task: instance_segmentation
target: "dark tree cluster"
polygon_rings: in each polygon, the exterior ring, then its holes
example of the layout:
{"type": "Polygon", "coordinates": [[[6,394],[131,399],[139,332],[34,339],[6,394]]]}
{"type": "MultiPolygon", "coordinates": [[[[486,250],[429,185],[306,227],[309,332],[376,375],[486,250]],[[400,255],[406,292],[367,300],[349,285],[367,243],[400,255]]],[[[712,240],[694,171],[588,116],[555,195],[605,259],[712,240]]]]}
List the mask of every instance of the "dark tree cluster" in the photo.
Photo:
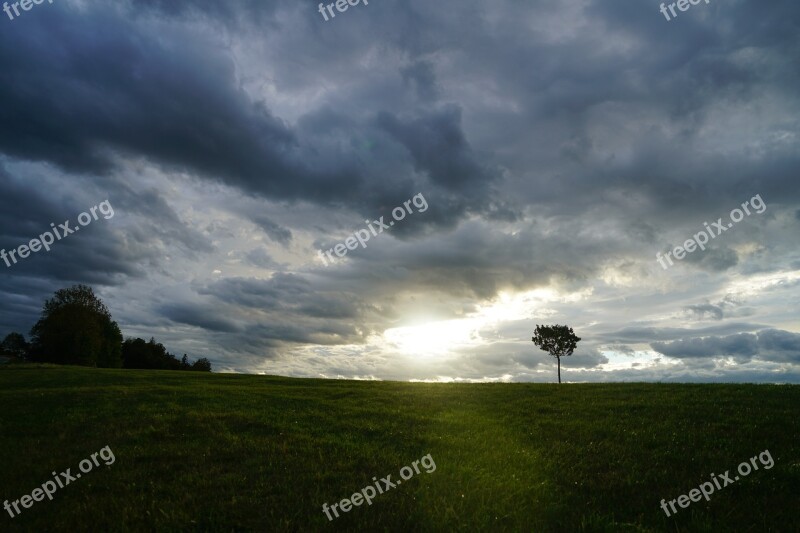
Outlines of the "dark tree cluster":
{"type": "Polygon", "coordinates": [[[21,360],[25,358],[29,350],[29,345],[22,334],[16,332],[12,332],[6,336],[4,340],[0,344],[0,356],[21,360]]]}
{"type": "Polygon", "coordinates": [[[163,369],[174,370],[211,371],[211,363],[206,357],[190,363],[186,355],[180,360],[168,352],[165,347],[152,338],[147,342],[140,338],[123,340],[120,329],[107,308],[88,285],[76,285],[70,288],[58,290],[53,297],[45,302],[41,317],[31,330],[31,340],[28,344],[22,334],[15,332],[7,335],[0,345],[0,355],[29,361],[108,368],[163,369]]]}
{"type": "Polygon", "coordinates": [[[190,364],[186,354],[179,360],[167,351],[163,344],[157,343],[153,337],[149,341],[139,338],[128,338],[122,344],[122,360],[124,368],[139,369],[189,370],[194,371],[211,371],[210,361],[206,358],[202,358],[190,364]]]}

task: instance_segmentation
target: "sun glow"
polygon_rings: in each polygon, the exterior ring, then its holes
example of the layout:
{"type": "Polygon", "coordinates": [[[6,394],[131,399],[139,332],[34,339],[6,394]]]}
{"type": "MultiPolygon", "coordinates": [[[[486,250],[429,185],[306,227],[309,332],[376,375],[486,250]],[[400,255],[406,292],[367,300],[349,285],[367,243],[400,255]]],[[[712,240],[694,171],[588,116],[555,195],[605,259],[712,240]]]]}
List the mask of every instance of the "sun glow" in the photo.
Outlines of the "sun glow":
{"type": "Polygon", "coordinates": [[[562,295],[551,289],[539,289],[517,294],[500,293],[490,305],[481,306],[473,313],[463,318],[429,322],[421,325],[407,326],[387,329],[383,336],[384,340],[402,353],[416,357],[443,356],[457,352],[461,349],[480,346],[489,343],[480,333],[486,330],[494,330],[500,323],[544,317],[555,313],[544,305],[549,302],[560,301],[575,301],[588,297],[591,291],[562,295]]]}
{"type": "Polygon", "coordinates": [[[457,319],[428,323],[423,325],[392,328],[385,331],[384,336],[385,340],[394,345],[403,352],[410,355],[442,355],[459,347],[464,347],[479,341],[478,333],[479,325],[476,319],[457,319]]]}

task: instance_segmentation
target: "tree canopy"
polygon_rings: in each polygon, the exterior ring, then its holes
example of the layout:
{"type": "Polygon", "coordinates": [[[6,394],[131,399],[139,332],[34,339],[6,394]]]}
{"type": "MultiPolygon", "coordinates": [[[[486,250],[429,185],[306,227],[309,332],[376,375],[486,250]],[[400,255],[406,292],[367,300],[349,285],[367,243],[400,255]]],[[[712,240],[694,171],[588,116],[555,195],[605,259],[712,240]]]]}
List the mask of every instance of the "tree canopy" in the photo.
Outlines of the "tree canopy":
{"type": "Polygon", "coordinates": [[[53,297],[45,302],[41,317],[31,330],[31,358],[36,361],[113,368],[118,368],[122,365],[121,352],[122,334],[116,322],[111,319],[110,312],[89,286],[75,285],[69,288],[58,290],[53,297]]]}
{"type": "Polygon", "coordinates": [[[25,357],[28,351],[29,347],[23,335],[17,332],[13,332],[8,334],[0,344],[0,354],[10,356],[21,359],[25,357]]]}
{"type": "Polygon", "coordinates": [[[532,340],[541,350],[546,351],[552,356],[556,357],[558,361],[558,380],[561,384],[560,367],[560,356],[571,356],[581,338],[575,335],[572,328],[565,325],[543,326],[537,325],[532,340]]]}

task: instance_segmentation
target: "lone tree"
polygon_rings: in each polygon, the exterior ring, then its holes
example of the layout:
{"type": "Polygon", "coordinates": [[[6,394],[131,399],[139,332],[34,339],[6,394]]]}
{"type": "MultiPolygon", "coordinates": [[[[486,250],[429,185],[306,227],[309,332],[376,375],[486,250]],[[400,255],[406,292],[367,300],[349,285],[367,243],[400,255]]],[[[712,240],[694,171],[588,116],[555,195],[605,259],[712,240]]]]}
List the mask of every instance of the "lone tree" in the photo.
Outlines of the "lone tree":
{"type": "Polygon", "coordinates": [[[560,366],[560,357],[572,355],[573,352],[581,338],[575,335],[572,328],[565,325],[543,326],[537,325],[532,340],[541,350],[546,351],[551,355],[557,358],[558,362],[558,382],[561,383],[560,366]]]}
{"type": "Polygon", "coordinates": [[[33,360],[52,363],[117,368],[121,366],[121,351],[122,335],[117,323],[113,321],[107,308],[94,294],[90,287],[82,285],[75,286],[57,291],[53,297],[45,302],[41,317],[32,329],[32,350],[33,360]]]}

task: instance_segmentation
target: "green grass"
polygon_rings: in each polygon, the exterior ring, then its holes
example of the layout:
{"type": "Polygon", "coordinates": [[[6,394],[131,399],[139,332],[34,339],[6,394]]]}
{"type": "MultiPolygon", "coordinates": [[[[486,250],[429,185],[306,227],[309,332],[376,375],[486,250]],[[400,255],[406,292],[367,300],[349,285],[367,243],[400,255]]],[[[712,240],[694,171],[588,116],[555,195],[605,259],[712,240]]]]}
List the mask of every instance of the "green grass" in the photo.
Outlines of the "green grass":
{"type": "Polygon", "coordinates": [[[0,368],[0,488],[0,501],[18,499],[68,467],[75,475],[80,461],[109,444],[117,459],[113,466],[100,466],[13,519],[1,508],[0,531],[111,531],[240,530],[481,531],[800,531],[800,386],[629,384],[422,384],[321,380],[156,371],[130,371],[6,364],[0,368]],[[760,469],[667,519],[659,506],[660,500],[678,497],[725,470],[731,470],[767,448],[776,462],[771,470],[760,469]],[[335,503],[389,473],[395,481],[400,468],[431,453],[437,471],[419,474],[330,523],[322,512],[322,502],[335,503]]]}

